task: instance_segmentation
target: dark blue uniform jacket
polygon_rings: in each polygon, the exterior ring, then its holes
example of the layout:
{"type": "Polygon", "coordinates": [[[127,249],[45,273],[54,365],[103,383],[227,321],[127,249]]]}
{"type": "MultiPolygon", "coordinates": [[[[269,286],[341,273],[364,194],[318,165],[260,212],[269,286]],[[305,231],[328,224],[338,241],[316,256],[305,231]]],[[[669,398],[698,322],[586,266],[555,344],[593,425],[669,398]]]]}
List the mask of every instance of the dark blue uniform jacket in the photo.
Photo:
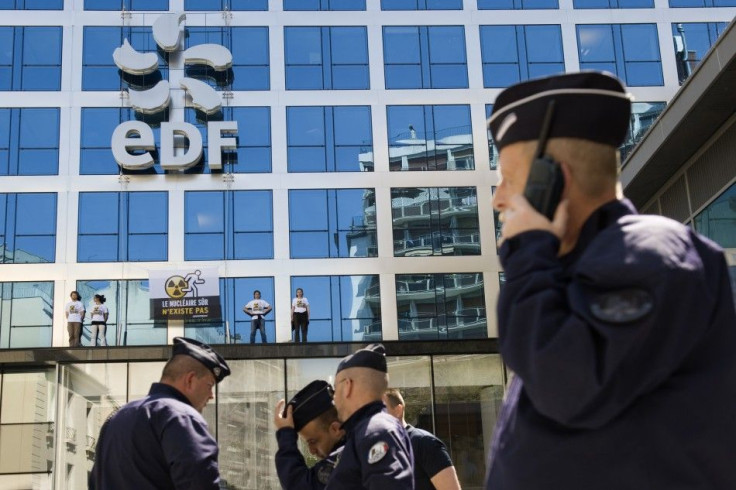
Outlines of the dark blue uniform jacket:
{"type": "Polygon", "coordinates": [[[736,464],[734,460],[736,433],[736,315],[723,251],[691,229],[664,217],[637,215],[632,205],[625,200],[611,202],[598,209],[584,225],[575,250],[558,259],[559,240],[545,231],[528,231],[506,241],[499,250],[507,279],[498,301],[500,350],[506,363],[524,383],[500,438],[499,450],[492,462],[486,488],[494,490],[575,489],[615,490],[736,489],[736,464]]]}
{"type": "Polygon", "coordinates": [[[344,441],[339,442],[332,450],[329,456],[323,459],[310,468],[306,464],[305,460],[297,445],[298,434],[295,429],[287,427],[277,430],[276,435],[278,446],[275,461],[278,477],[283,490],[298,490],[305,489],[323,490],[334,468],[337,458],[343,447],[344,441]]]}
{"type": "Polygon", "coordinates": [[[341,426],[346,431],[346,442],[326,487],[330,490],[345,490],[360,489],[381,490],[414,489],[412,448],[408,435],[399,420],[386,412],[383,403],[379,401],[368,404],[357,411],[341,426]]]}
{"type": "Polygon", "coordinates": [[[219,489],[218,450],[217,443],[209,433],[206,421],[189,403],[188,399],[176,389],[166,384],[154,383],[146,397],[132,402],[124,406],[103,425],[96,448],[95,461],[89,482],[89,489],[108,490],[153,490],[174,489],[211,490],[219,489]]]}
{"type": "Polygon", "coordinates": [[[452,461],[443,442],[431,433],[407,424],[406,429],[409,436],[413,451],[414,459],[414,468],[415,490],[434,490],[435,488],[430,479],[444,469],[453,466],[452,461]]]}

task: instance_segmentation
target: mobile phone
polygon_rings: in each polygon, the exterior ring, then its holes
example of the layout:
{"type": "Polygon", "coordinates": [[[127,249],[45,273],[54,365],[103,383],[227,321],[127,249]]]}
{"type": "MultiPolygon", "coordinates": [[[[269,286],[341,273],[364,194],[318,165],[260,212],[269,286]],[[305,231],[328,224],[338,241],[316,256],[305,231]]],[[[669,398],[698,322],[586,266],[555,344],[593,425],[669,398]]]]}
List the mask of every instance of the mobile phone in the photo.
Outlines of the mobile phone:
{"type": "Polygon", "coordinates": [[[537,211],[552,220],[561,198],[565,183],[560,164],[545,154],[547,142],[554,113],[555,100],[551,100],[548,105],[543,122],[536,153],[531,165],[524,191],[524,196],[537,211]]]}
{"type": "Polygon", "coordinates": [[[548,157],[536,158],[532,163],[524,191],[524,195],[529,202],[537,211],[545,216],[551,221],[558,206],[561,198],[564,187],[564,178],[559,163],[548,157]]]}

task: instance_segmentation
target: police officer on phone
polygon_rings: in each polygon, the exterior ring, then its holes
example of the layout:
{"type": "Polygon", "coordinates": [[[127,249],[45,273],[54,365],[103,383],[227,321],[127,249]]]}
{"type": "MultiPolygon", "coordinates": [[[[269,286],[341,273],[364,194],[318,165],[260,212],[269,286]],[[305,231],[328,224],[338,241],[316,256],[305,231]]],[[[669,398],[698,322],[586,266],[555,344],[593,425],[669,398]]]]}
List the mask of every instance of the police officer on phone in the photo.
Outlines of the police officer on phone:
{"type": "Polygon", "coordinates": [[[736,488],[736,467],[731,456],[736,438],[736,355],[736,319],[726,261],[720,248],[688,227],[664,217],[639,215],[631,203],[622,197],[618,180],[619,146],[625,139],[629,122],[631,99],[618,79],[601,72],[579,72],[528,81],[505,89],[496,99],[489,126],[500,152],[500,181],[493,200],[502,222],[500,256],[507,280],[498,300],[499,347],[504,360],[514,373],[490,444],[487,489],[609,489],[736,488]],[[553,185],[556,173],[562,175],[561,205],[552,193],[539,192],[544,180],[553,185]]]}
{"type": "Polygon", "coordinates": [[[278,446],[275,461],[278,476],[283,490],[324,489],[344,444],[344,432],[337,417],[337,412],[333,404],[333,388],[325,381],[317,380],[310,383],[301,390],[287,403],[282,399],[277,403],[274,416],[274,423],[277,429],[276,435],[278,446]],[[311,454],[322,459],[309,468],[297,445],[298,435],[305,441],[311,454]]]}
{"type": "Polygon", "coordinates": [[[384,345],[372,344],[346,357],[338,365],[335,380],[334,403],[346,434],[346,442],[326,487],[329,490],[345,490],[360,489],[383,490],[414,489],[412,446],[407,432],[398,420],[387,412],[381,398],[389,385],[384,345]]]}

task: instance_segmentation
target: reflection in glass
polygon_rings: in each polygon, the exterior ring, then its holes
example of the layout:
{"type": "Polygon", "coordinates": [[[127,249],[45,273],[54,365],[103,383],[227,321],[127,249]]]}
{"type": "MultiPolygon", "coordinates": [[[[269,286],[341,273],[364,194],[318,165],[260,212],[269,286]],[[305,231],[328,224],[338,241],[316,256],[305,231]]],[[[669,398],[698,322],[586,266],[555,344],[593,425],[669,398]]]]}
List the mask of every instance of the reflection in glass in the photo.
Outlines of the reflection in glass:
{"type": "Polygon", "coordinates": [[[435,432],[434,407],[432,398],[431,361],[430,356],[407,357],[388,357],[389,387],[399,389],[405,401],[405,420],[408,424],[433,433],[435,432]]]}
{"type": "Polygon", "coordinates": [[[56,211],[57,197],[56,193],[24,193],[22,194],[0,194],[0,263],[50,263],[55,261],[56,243],[56,211]]]}
{"type": "Polygon", "coordinates": [[[476,189],[472,187],[453,187],[451,188],[391,188],[394,246],[394,256],[463,255],[480,255],[480,239],[476,189]]]}
{"type": "Polygon", "coordinates": [[[342,172],[373,171],[373,149],[370,106],[352,106],[326,107],[316,106],[314,107],[287,107],[287,163],[289,172],[342,172]]]}
{"type": "Polygon", "coordinates": [[[463,10],[462,0],[381,0],[381,10],[463,10]]]}
{"type": "Polygon", "coordinates": [[[434,356],[433,360],[435,416],[436,435],[445,442],[455,466],[462,488],[482,488],[487,454],[492,432],[502,403],[504,380],[504,372],[500,356],[496,354],[478,355],[434,356]]]}
{"type": "Polygon", "coordinates": [[[329,342],[378,341],[382,339],[379,276],[375,275],[357,275],[353,276],[292,276],[291,281],[291,291],[302,288],[310,303],[310,317],[308,338],[310,342],[329,342]]]}
{"type": "Polygon", "coordinates": [[[268,0],[185,0],[184,6],[185,10],[192,11],[268,11],[268,0]]]}
{"type": "Polygon", "coordinates": [[[96,444],[100,429],[107,418],[126,403],[127,363],[105,363],[97,364],[85,363],[61,365],[60,406],[60,424],[61,428],[57,442],[62,449],[57,467],[66,468],[64,484],[66,489],[87,488],[87,472],[91,470],[94,460],[96,444]]]}
{"type": "Polygon", "coordinates": [[[283,7],[284,11],[366,11],[366,6],[365,0],[283,0],[283,7]]]}
{"type": "Polygon", "coordinates": [[[288,27],[284,28],[286,83],[287,90],[362,89],[370,89],[368,59],[367,32],[365,27],[288,27]]]}
{"type": "MultiPolygon", "coordinates": [[[[220,278],[219,284],[220,292],[220,301],[223,317],[221,321],[198,322],[185,320],[184,329],[185,336],[213,345],[218,344],[225,344],[248,343],[251,329],[251,318],[243,310],[244,305],[253,298],[253,291],[259,290],[263,299],[273,305],[274,301],[274,282],[273,277],[241,277],[239,278],[220,278]]],[[[276,337],[274,319],[274,313],[265,316],[265,326],[267,339],[275,342],[276,337]]]]}
{"type": "Polygon", "coordinates": [[[250,190],[246,191],[185,191],[185,260],[268,259],[273,258],[272,190],[250,190]]]}
{"type": "Polygon", "coordinates": [[[558,0],[477,0],[479,10],[500,10],[543,9],[558,9],[558,0]]]}
{"type": "MultiPolygon", "coordinates": [[[[2,382],[0,416],[0,474],[15,473],[43,474],[52,471],[54,458],[54,430],[56,395],[55,371],[49,368],[22,372],[6,371],[1,378],[2,382]]],[[[32,481],[44,481],[45,477],[40,475],[32,481]]],[[[14,481],[12,486],[2,488],[19,488],[14,481]]]]}
{"type": "Polygon", "coordinates": [[[717,243],[722,247],[732,249],[736,248],[736,184],[733,184],[720,195],[694,218],[694,226],[696,231],[704,235],[717,243]]]}
{"type": "Polygon", "coordinates": [[[465,32],[463,26],[385,26],[383,30],[384,64],[386,89],[456,88],[468,88],[467,64],[465,46],[465,32]]]}
{"type": "MultiPolygon", "coordinates": [[[[108,346],[137,345],[163,345],[167,343],[167,322],[156,322],[150,318],[150,304],[148,280],[91,280],[77,282],[76,290],[80,292],[83,301],[87,306],[95,294],[104,294],[107,300],[105,304],[110,311],[107,325],[106,338],[108,346]]],[[[89,325],[84,325],[82,340],[83,345],[90,345],[90,336],[89,325]]]]}
{"type": "Polygon", "coordinates": [[[219,73],[207,65],[188,65],[185,69],[186,76],[199,79],[218,89],[243,91],[266,90],[270,89],[268,27],[186,27],[185,49],[194,46],[202,44],[217,44],[225,47],[232,53],[232,68],[219,73]]]}
{"type": "MultiPolygon", "coordinates": [[[[487,133],[489,153],[489,164],[491,170],[495,170],[498,168],[499,154],[497,146],[494,144],[490,129],[487,128],[487,133]]],[[[486,104],[485,108],[486,112],[486,121],[491,117],[493,109],[493,104],[486,104]]]]}
{"type": "Polygon", "coordinates": [[[151,88],[159,81],[168,79],[168,70],[167,60],[163,51],[159,51],[152,34],[152,28],[148,26],[125,27],[99,26],[84,26],[83,33],[82,90],[118,90],[130,88],[140,90],[151,88]],[[137,76],[125,74],[118,69],[114,62],[112,55],[115,49],[123,45],[125,38],[137,52],[147,52],[156,53],[159,58],[158,69],[147,75],[137,76]]]}
{"type": "Polygon", "coordinates": [[[623,79],[628,86],[660,86],[664,84],[662,70],[657,28],[655,24],[597,24],[593,25],[576,25],[581,69],[588,69],[608,71],[623,79]]]}
{"type": "Polygon", "coordinates": [[[396,292],[399,340],[425,340],[483,338],[487,337],[487,324],[482,273],[457,273],[455,274],[418,274],[396,275],[396,292]]]}
{"type": "Polygon", "coordinates": [[[219,449],[220,447],[219,464],[221,477],[226,483],[226,488],[243,489],[261,489],[280,488],[273,460],[277,447],[272,424],[273,410],[278,400],[285,397],[284,390],[285,365],[282,359],[276,360],[247,360],[227,361],[233,373],[218,385],[217,423],[210,426],[212,432],[216,426],[219,449]]]}
{"type": "Polygon", "coordinates": [[[701,23],[688,23],[672,24],[672,32],[679,80],[681,85],[689,75],[698,65],[706,53],[725,29],[729,23],[721,22],[703,22],[701,23]]]}
{"type": "Polygon", "coordinates": [[[166,261],[168,254],[168,192],[79,192],[78,262],[151,261],[166,261]]]}
{"type": "Polygon", "coordinates": [[[474,170],[473,145],[469,105],[438,105],[436,106],[387,106],[389,145],[389,167],[391,171],[436,170],[474,170]]]}
{"type": "Polygon", "coordinates": [[[559,25],[512,25],[500,26],[480,26],[481,48],[483,67],[484,87],[505,87],[525,80],[564,72],[564,58],[562,46],[561,30],[559,25]]]}
{"type": "Polygon", "coordinates": [[[51,341],[53,317],[53,306],[54,282],[0,282],[0,295],[2,299],[0,303],[0,348],[45,347],[51,347],[51,341]]]}
{"type": "Polygon", "coordinates": [[[0,109],[0,176],[15,175],[58,175],[60,112],[58,108],[27,108],[11,109],[0,109]]]}
{"type": "Polygon", "coordinates": [[[62,28],[57,26],[34,26],[32,27],[0,27],[0,39],[3,43],[2,53],[0,53],[0,91],[60,91],[61,78],[62,46],[62,28]]]}
{"type": "Polygon", "coordinates": [[[621,156],[621,162],[625,162],[626,159],[636,146],[644,137],[648,130],[655,122],[666,106],[666,102],[633,102],[632,106],[627,136],[623,144],[619,149],[621,156]]]}
{"type": "Polygon", "coordinates": [[[375,194],[373,189],[317,189],[313,190],[289,190],[290,244],[292,258],[363,257],[376,257],[377,252],[375,194]]]}

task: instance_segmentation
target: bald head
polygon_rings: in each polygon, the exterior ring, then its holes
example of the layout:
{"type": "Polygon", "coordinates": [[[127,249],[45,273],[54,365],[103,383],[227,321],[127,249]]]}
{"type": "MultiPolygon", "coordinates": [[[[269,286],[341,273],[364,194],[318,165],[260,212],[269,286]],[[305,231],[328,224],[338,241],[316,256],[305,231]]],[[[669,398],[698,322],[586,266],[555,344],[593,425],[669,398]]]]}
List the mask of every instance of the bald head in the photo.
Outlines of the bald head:
{"type": "Polygon", "coordinates": [[[338,414],[339,419],[343,422],[359,409],[370,403],[381,400],[388,386],[388,374],[374,369],[361,367],[345,368],[337,374],[335,381],[335,390],[334,401],[338,414]]]}
{"type": "Polygon", "coordinates": [[[197,360],[187,355],[174,355],[166,364],[162,372],[161,381],[170,384],[175,382],[190,372],[194,372],[197,377],[202,377],[209,373],[209,369],[197,360]]]}

